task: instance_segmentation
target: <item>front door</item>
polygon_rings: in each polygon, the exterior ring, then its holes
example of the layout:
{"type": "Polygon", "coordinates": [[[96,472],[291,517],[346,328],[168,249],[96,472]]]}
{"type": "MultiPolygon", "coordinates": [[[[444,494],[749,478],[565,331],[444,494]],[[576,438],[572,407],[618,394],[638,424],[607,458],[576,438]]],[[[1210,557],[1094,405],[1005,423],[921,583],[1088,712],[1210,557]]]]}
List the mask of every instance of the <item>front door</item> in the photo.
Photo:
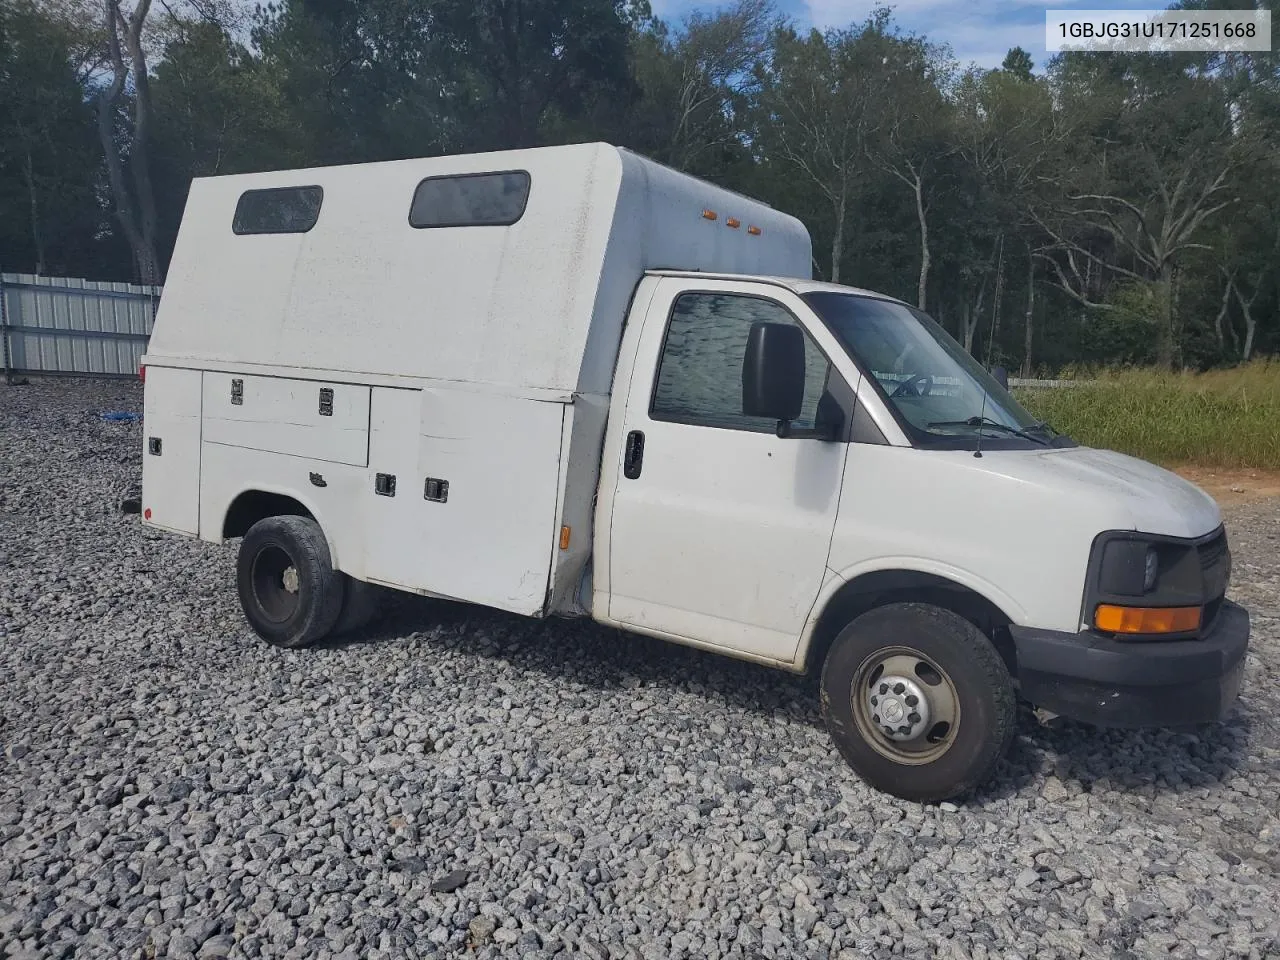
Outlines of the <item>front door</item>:
{"type": "MultiPolygon", "coordinates": [[[[689,281],[667,278],[660,283],[641,332],[625,409],[626,467],[619,470],[610,531],[609,618],[617,622],[782,661],[793,661],[800,635],[822,585],[839,500],[846,444],[812,439],[779,439],[776,422],[743,415],[742,367],[750,326],[758,321],[797,323],[778,288],[709,279],[699,290],[688,290],[689,281]]],[[[794,428],[813,428],[820,400],[839,375],[806,333],[806,383],[804,409],[794,428]]]]}

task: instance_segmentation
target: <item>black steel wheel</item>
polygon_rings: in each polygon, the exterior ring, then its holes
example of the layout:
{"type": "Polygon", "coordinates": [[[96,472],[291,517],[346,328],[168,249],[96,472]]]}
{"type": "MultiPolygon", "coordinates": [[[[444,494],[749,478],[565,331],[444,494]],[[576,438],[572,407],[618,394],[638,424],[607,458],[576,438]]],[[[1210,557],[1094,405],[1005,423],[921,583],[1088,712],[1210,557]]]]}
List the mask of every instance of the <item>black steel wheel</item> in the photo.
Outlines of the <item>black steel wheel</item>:
{"type": "Polygon", "coordinates": [[[259,521],[250,528],[240,546],[237,568],[238,593],[247,619],[256,633],[273,645],[290,648],[307,646],[327,636],[333,629],[342,610],[345,592],[344,576],[333,569],[327,542],[318,524],[309,518],[294,516],[278,516],[259,521]]]}

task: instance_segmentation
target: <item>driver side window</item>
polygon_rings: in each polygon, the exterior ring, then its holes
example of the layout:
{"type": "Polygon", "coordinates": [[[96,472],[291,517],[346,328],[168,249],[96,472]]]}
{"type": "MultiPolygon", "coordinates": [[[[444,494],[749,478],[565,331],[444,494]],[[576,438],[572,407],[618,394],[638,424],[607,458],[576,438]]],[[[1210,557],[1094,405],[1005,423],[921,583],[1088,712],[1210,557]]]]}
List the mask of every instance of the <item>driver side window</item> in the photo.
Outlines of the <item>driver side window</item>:
{"type": "MultiPolygon", "coordinates": [[[[650,409],[651,418],[695,425],[773,434],[778,424],[772,419],[744,415],[742,369],[751,325],[760,321],[798,325],[790,313],[776,302],[752,296],[731,294],[687,293],[676,299],[667,328],[650,409]]],[[[805,389],[801,415],[793,424],[798,429],[813,429],[830,371],[830,362],[805,332],[805,389]]]]}

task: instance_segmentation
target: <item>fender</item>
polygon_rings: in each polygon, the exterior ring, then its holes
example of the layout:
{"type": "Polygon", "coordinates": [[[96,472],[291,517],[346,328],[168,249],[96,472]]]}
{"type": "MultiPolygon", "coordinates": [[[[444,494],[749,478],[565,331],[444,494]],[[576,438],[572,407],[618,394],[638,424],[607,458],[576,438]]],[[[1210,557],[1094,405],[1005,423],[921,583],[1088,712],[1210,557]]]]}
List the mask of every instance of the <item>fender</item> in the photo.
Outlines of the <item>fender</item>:
{"type": "Polygon", "coordinates": [[[221,505],[220,509],[216,511],[218,532],[216,536],[203,539],[220,544],[226,542],[221,532],[224,527],[231,505],[242,496],[249,493],[267,493],[293,500],[302,505],[319,525],[324,536],[330,552],[331,564],[335,569],[341,569],[337,546],[330,532],[331,526],[324,520],[323,511],[317,509],[315,502],[308,496],[300,494],[296,489],[289,489],[282,486],[264,482],[247,484],[240,488],[221,505]]]}
{"type": "Polygon", "coordinates": [[[840,571],[828,569],[828,575],[813,606],[800,638],[793,664],[798,668],[806,663],[817,626],[833,597],[848,583],[868,574],[884,571],[897,571],[927,574],[951,581],[981,596],[1007,615],[1014,623],[1025,623],[1027,619],[1026,611],[1015,599],[989,581],[970,572],[939,561],[923,557],[903,556],[886,556],[866,560],[840,571]]]}

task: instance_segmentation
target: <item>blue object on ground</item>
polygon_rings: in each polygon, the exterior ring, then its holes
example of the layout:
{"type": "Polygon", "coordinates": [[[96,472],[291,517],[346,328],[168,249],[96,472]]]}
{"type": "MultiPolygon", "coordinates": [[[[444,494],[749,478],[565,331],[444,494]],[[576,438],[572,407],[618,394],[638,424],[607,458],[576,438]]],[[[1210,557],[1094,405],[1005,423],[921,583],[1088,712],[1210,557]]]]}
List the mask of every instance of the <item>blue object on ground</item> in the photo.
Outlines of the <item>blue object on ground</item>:
{"type": "Polygon", "coordinates": [[[142,415],[138,413],[119,411],[101,413],[101,419],[107,421],[112,421],[135,422],[142,419],[142,415]]]}

